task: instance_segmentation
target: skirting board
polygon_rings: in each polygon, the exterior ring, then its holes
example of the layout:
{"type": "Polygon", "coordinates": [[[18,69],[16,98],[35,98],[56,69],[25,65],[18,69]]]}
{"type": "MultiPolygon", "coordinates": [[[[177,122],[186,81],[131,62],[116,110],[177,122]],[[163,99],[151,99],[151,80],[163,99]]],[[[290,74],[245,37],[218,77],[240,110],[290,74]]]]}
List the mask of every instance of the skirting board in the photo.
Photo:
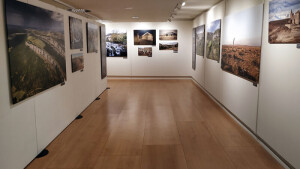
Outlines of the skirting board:
{"type": "Polygon", "coordinates": [[[108,79],[119,79],[117,80],[124,79],[192,79],[192,77],[190,76],[107,76],[108,79]]]}
{"type": "Polygon", "coordinates": [[[221,103],[213,96],[201,85],[193,78],[191,76],[191,78],[195,85],[205,92],[208,96],[224,110],[229,116],[233,119],[243,128],[258,142],[261,146],[285,168],[288,169],[295,169],[295,167],[294,167],[286,160],[275,150],[269,145],[259,136],[253,131],[244,123],[221,103]]]}

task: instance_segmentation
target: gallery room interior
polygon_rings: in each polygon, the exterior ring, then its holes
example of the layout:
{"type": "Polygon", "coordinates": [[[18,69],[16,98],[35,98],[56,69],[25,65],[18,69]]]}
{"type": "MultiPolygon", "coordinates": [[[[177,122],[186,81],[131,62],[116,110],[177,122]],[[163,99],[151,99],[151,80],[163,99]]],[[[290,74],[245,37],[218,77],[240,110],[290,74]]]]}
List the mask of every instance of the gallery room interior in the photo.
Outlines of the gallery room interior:
{"type": "Polygon", "coordinates": [[[300,0],[87,0],[1,0],[0,37],[0,169],[195,169],[300,169],[300,0]]]}

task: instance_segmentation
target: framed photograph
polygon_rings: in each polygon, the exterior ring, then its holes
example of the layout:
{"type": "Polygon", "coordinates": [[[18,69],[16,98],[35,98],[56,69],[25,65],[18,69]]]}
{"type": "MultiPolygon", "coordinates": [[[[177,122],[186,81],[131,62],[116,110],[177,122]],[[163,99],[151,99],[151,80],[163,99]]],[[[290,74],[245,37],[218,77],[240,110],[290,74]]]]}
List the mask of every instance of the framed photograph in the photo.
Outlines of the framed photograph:
{"type": "Polygon", "coordinates": [[[83,53],[79,53],[75,54],[72,54],[71,57],[72,71],[73,73],[77,71],[85,69],[84,68],[84,58],[83,53]]]}
{"type": "Polygon", "coordinates": [[[155,46],[156,44],[156,30],[134,30],[134,45],[150,45],[155,46]]]}
{"type": "Polygon", "coordinates": [[[152,47],[139,47],[138,50],[138,56],[145,56],[152,57],[152,47]]]}
{"type": "Polygon", "coordinates": [[[262,27],[263,21],[263,6],[262,4],[225,17],[223,30],[224,32],[222,48],[222,55],[221,66],[222,70],[228,72],[252,82],[257,84],[259,81],[260,64],[261,56],[262,27]]]}
{"type": "Polygon", "coordinates": [[[202,56],[204,57],[205,45],[205,25],[202,25],[196,28],[196,53],[197,55],[202,56]]]}
{"type": "Polygon", "coordinates": [[[269,0],[269,43],[300,43],[300,1],[298,0],[269,0]]]}
{"type": "Polygon", "coordinates": [[[65,43],[64,40],[64,18],[62,14],[17,1],[6,1],[5,4],[8,50],[11,89],[12,103],[14,104],[26,99],[54,86],[63,83],[66,79],[65,43]]]}
{"type": "Polygon", "coordinates": [[[82,22],[81,20],[73,17],[69,17],[69,23],[70,39],[70,48],[73,49],[83,49],[83,37],[82,22]]]}
{"type": "Polygon", "coordinates": [[[177,33],[178,31],[174,29],[175,30],[159,30],[159,40],[177,40],[177,33]]]}
{"type": "Polygon", "coordinates": [[[101,49],[100,55],[101,59],[100,58],[101,64],[101,79],[105,79],[103,78],[107,77],[107,62],[106,58],[107,60],[106,52],[107,54],[106,49],[106,30],[104,25],[101,25],[100,28],[100,47],[101,45],[100,49],[101,49]]]}
{"type": "Polygon", "coordinates": [[[193,28],[192,33],[192,69],[195,70],[196,70],[196,28],[193,28]]]}
{"type": "Polygon", "coordinates": [[[98,26],[94,24],[88,23],[86,24],[87,28],[87,53],[97,53],[98,49],[98,26]]]}
{"type": "Polygon", "coordinates": [[[207,34],[206,57],[209,59],[216,60],[218,63],[220,60],[220,46],[221,28],[221,20],[215,20],[217,21],[212,22],[208,25],[207,26],[207,34]]]}
{"type": "Polygon", "coordinates": [[[160,42],[159,45],[159,50],[167,50],[178,51],[178,42],[160,42]]]}
{"type": "Polygon", "coordinates": [[[113,29],[115,30],[108,30],[106,33],[106,45],[107,57],[127,57],[127,31],[125,30],[119,30],[113,29]]]}

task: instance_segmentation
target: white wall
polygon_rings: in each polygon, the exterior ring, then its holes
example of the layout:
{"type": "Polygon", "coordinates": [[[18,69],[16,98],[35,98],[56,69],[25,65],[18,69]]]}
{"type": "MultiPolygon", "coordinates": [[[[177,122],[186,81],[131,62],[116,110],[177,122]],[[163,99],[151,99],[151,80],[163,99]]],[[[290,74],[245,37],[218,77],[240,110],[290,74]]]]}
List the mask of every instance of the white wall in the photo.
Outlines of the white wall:
{"type": "MultiPolygon", "coordinates": [[[[100,53],[86,54],[86,42],[85,25],[86,21],[94,22],[85,18],[77,16],[73,14],[43,3],[37,0],[28,0],[28,3],[64,14],[65,32],[66,59],[67,79],[65,86],[58,85],[15,105],[10,104],[9,70],[6,43],[5,25],[3,11],[0,15],[0,92],[0,169],[19,169],[23,168],[42,150],[69,124],[73,121],[75,117],[79,114],[102,92],[107,88],[107,79],[101,80],[100,57],[100,53]],[[69,50],[70,46],[68,20],[69,15],[75,16],[83,20],[84,50],[85,67],[83,72],[78,71],[72,74],[71,67],[71,53],[76,53],[80,50],[69,50]]],[[[3,9],[3,0],[1,0],[0,8],[3,9]]],[[[100,42],[98,48],[100,50],[100,42]]]]}
{"type": "Polygon", "coordinates": [[[192,49],[192,21],[178,21],[176,22],[144,22],[124,23],[126,22],[118,23],[107,23],[106,25],[107,29],[127,29],[128,59],[120,58],[107,57],[108,72],[108,76],[190,76],[191,59],[192,49]],[[138,29],[156,29],[156,46],[153,46],[153,53],[151,57],[138,56],[138,47],[144,47],[142,46],[134,46],[133,37],[133,31],[138,29]],[[159,51],[159,32],[160,29],[178,29],[178,40],[179,46],[178,53],[173,53],[173,51],[159,51]]]}
{"type": "Polygon", "coordinates": [[[261,137],[296,168],[300,168],[300,124],[300,65],[299,67],[300,59],[300,49],[296,49],[296,44],[268,44],[268,21],[269,1],[266,0],[265,5],[265,12],[263,34],[262,59],[261,62],[261,76],[259,98],[258,125],[258,129],[257,133],[261,137]]]}

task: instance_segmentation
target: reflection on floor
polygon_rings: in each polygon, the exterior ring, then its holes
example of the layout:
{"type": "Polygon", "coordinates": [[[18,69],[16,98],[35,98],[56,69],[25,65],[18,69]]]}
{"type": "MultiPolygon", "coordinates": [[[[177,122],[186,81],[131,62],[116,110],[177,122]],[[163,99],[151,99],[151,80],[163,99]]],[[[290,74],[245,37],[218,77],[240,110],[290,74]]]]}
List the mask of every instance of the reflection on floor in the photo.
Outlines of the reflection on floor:
{"type": "Polygon", "coordinates": [[[48,156],[33,161],[26,169],[273,169],[282,168],[259,144],[190,80],[109,80],[110,90],[105,91],[101,96],[101,100],[93,102],[83,113],[84,118],[73,122],[70,126],[46,148],[51,152],[48,156]]]}

